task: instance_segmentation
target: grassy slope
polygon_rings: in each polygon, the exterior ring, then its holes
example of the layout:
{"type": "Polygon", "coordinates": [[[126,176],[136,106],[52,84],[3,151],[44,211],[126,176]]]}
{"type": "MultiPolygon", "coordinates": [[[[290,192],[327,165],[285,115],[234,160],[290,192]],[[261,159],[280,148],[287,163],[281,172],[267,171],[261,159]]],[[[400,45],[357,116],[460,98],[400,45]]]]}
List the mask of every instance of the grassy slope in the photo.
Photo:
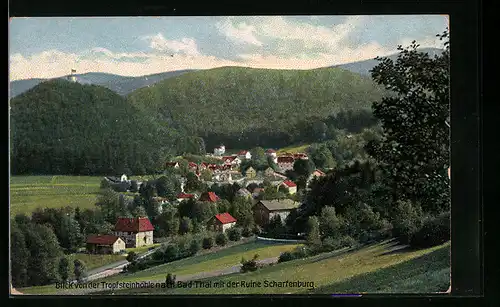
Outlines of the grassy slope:
{"type": "Polygon", "coordinates": [[[135,281],[164,279],[167,273],[172,273],[178,276],[212,271],[231,267],[239,264],[242,258],[250,259],[257,253],[261,259],[277,257],[283,252],[292,250],[298,245],[294,244],[273,244],[258,242],[252,242],[245,244],[239,245],[216,252],[183,259],[155,267],[142,271],[136,273],[111,277],[106,279],[106,281],[135,281]]]}
{"type": "MultiPolygon", "coordinates": [[[[353,252],[343,253],[329,257],[321,255],[305,259],[301,259],[264,268],[256,272],[244,274],[235,274],[224,277],[206,279],[213,281],[274,281],[301,281],[314,282],[315,289],[282,287],[254,288],[224,288],[223,290],[214,288],[182,289],[177,288],[171,291],[165,291],[165,289],[148,289],[147,293],[184,294],[250,294],[309,293],[382,292],[433,292],[444,291],[448,288],[450,272],[449,253],[449,242],[443,245],[423,250],[391,252],[388,244],[379,244],[364,248],[353,252]]],[[[133,290],[130,292],[144,292],[144,290],[133,290]]],[[[120,291],[121,294],[128,291],[120,291]]]]}
{"type": "Polygon", "coordinates": [[[297,145],[285,147],[278,150],[277,149],[277,154],[290,153],[302,153],[306,152],[310,145],[308,144],[304,144],[302,145],[297,145]]]}
{"type": "Polygon", "coordinates": [[[86,208],[93,208],[95,204],[96,199],[99,188],[101,177],[79,176],[12,176],[10,180],[10,204],[11,216],[21,213],[29,214],[38,207],[47,208],[56,208],[68,206],[86,208]]]}
{"type": "Polygon", "coordinates": [[[333,68],[325,68],[310,70],[287,70],[257,69],[237,67],[224,67],[188,73],[158,83],[148,88],[139,89],[127,97],[135,105],[158,112],[163,118],[181,125],[194,132],[202,133],[206,131],[235,133],[262,127],[270,128],[284,132],[298,121],[312,117],[322,118],[344,109],[354,109],[369,108],[372,102],[382,97],[384,91],[375,85],[371,79],[344,70],[333,68]]]}

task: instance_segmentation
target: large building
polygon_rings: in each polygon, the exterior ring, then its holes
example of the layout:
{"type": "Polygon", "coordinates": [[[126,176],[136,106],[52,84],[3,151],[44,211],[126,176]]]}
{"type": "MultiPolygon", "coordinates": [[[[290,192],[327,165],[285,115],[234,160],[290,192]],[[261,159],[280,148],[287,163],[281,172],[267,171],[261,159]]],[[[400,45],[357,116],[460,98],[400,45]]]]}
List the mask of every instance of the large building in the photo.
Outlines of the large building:
{"type": "Polygon", "coordinates": [[[297,192],[297,185],[293,182],[289,180],[285,180],[279,187],[283,187],[289,194],[296,194],[297,192]]]}
{"type": "Polygon", "coordinates": [[[292,210],[293,210],[299,207],[299,203],[289,199],[278,199],[274,200],[262,200],[256,203],[253,209],[255,221],[258,225],[263,226],[267,225],[271,220],[277,216],[280,216],[282,222],[284,222],[292,210]]]}
{"type": "Polygon", "coordinates": [[[224,145],[220,145],[219,147],[214,148],[214,155],[219,156],[221,156],[225,154],[225,147],[224,145]]]}
{"type": "Polygon", "coordinates": [[[277,158],[277,163],[279,168],[284,172],[288,170],[293,170],[293,167],[295,160],[292,156],[281,156],[277,158]]]}
{"type": "Polygon", "coordinates": [[[87,251],[92,254],[113,254],[118,253],[126,248],[125,242],[119,237],[114,235],[93,235],[89,236],[86,242],[87,244],[87,251]]]}
{"type": "Polygon", "coordinates": [[[137,218],[119,218],[115,225],[114,232],[115,235],[120,237],[124,241],[127,248],[134,247],[138,247],[153,244],[153,234],[154,228],[150,221],[147,217],[139,217],[137,218]]]}

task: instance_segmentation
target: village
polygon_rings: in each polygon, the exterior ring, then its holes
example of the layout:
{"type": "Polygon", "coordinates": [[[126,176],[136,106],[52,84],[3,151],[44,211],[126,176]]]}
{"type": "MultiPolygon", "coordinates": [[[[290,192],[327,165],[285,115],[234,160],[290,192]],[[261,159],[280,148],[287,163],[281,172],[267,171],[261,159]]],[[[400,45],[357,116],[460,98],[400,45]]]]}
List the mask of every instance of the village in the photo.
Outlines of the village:
{"type": "MultiPolygon", "coordinates": [[[[264,170],[258,171],[251,166],[245,168],[241,167],[242,163],[248,162],[253,158],[249,150],[243,150],[233,155],[226,155],[226,147],[222,145],[213,149],[213,154],[207,154],[205,157],[220,160],[219,164],[203,162],[198,164],[192,161],[188,161],[189,172],[196,175],[199,180],[204,182],[210,187],[214,185],[230,185],[235,183],[243,187],[237,191],[235,196],[243,197],[251,200],[253,205],[252,209],[255,224],[264,227],[278,215],[281,221],[285,221],[290,212],[300,206],[300,200],[296,197],[298,185],[286,176],[286,172],[293,170],[295,162],[300,159],[307,160],[309,156],[305,153],[283,153],[278,155],[274,149],[265,150],[265,155],[276,167],[268,167],[264,170]],[[288,198],[282,199],[259,200],[259,195],[266,191],[262,186],[265,180],[269,181],[272,188],[283,192],[288,198]],[[211,181],[203,180],[202,172],[208,172],[211,176],[211,181]]],[[[151,246],[155,243],[154,227],[147,216],[131,218],[121,217],[115,223],[113,234],[98,234],[88,237],[86,242],[87,252],[94,254],[112,254],[123,253],[126,248],[134,248],[151,246]]],[[[216,203],[221,199],[215,192],[204,192],[199,195],[185,192],[186,177],[177,176],[181,183],[181,191],[174,200],[156,196],[154,200],[159,204],[159,213],[169,206],[178,206],[181,202],[191,199],[203,202],[216,203]]],[[[206,226],[206,230],[224,233],[238,222],[228,211],[213,216],[206,226]]],[[[127,187],[136,186],[136,190],[140,189],[142,182],[129,180],[125,173],[120,177],[104,177],[111,184],[125,185],[127,187]]],[[[165,165],[166,171],[180,169],[180,162],[168,161],[165,165]]],[[[314,177],[321,177],[326,174],[322,171],[317,169],[312,172],[307,181],[308,184],[314,177]]]]}

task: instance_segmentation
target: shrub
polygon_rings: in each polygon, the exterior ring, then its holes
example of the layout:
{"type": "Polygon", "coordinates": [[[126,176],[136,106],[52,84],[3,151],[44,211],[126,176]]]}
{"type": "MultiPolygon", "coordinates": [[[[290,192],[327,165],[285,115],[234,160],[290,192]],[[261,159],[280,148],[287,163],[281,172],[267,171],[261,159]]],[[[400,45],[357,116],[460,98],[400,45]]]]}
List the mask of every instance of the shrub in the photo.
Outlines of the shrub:
{"type": "Polygon", "coordinates": [[[245,227],[242,231],[242,236],[245,237],[249,237],[253,235],[253,232],[251,228],[249,227],[245,227]]]}
{"type": "Polygon", "coordinates": [[[221,233],[217,234],[215,241],[217,245],[221,246],[225,246],[227,244],[228,240],[228,239],[225,233],[221,233]]]}
{"type": "Polygon", "coordinates": [[[203,240],[202,245],[203,249],[208,249],[212,248],[214,244],[214,240],[212,236],[210,236],[203,238],[203,240]]]}
{"type": "Polygon", "coordinates": [[[228,236],[229,240],[234,241],[238,241],[241,239],[242,233],[241,229],[238,227],[233,227],[229,229],[228,230],[228,236]]]}
{"type": "Polygon", "coordinates": [[[167,262],[173,261],[178,259],[179,257],[179,250],[178,246],[173,244],[170,244],[166,246],[164,253],[164,261],[167,262]]]}
{"type": "Polygon", "coordinates": [[[199,239],[195,238],[191,241],[189,248],[190,255],[194,255],[199,251],[201,250],[201,243],[199,239]]]}
{"type": "Polygon", "coordinates": [[[280,263],[293,260],[295,259],[295,255],[291,252],[287,251],[280,254],[278,261],[280,263]]]}
{"type": "Polygon", "coordinates": [[[176,278],[176,276],[170,273],[168,273],[166,277],[165,284],[166,282],[167,287],[169,287],[170,288],[175,286],[176,278]]]}
{"type": "Polygon", "coordinates": [[[420,205],[416,203],[412,203],[408,201],[398,201],[394,210],[392,225],[393,223],[393,236],[397,238],[401,244],[408,244],[415,233],[420,229],[422,225],[423,217],[422,211],[420,205]]]}
{"type": "Polygon", "coordinates": [[[253,227],[253,233],[257,235],[261,234],[262,232],[262,228],[260,226],[256,225],[253,227]]]}
{"type": "Polygon", "coordinates": [[[152,259],[156,261],[163,260],[164,258],[164,251],[158,250],[156,250],[152,255],[152,259]]]}
{"type": "Polygon", "coordinates": [[[428,218],[424,220],[423,224],[420,230],[415,233],[412,237],[410,241],[410,246],[417,248],[424,248],[439,245],[446,242],[450,239],[450,214],[448,211],[447,213],[443,213],[437,216],[428,218]]]}
{"type": "Polygon", "coordinates": [[[259,256],[256,253],[253,258],[254,259],[249,260],[245,260],[243,257],[241,262],[242,266],[240,270],[241,273],[256,271],[259,267],[257,260],[259,256]]]}
{"type": "Polygon", "coordinates": [[[133,251],[129,253],[128,254],[126,258],[126,260],[130,262],[134,262],[138,257],[138,255],[134,252],[133,251]]]}

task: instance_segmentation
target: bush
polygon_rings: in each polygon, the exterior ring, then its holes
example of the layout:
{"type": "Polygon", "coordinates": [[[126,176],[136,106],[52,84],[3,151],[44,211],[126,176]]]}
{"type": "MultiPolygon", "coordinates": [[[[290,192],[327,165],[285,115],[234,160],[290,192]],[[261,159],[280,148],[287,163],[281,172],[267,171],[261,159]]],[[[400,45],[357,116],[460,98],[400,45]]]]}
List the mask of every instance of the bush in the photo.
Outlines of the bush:
{"type": "Polygon", "coordinates": [[[259,267],[257,260],[259,256],[256,253],[253,258],[254,259],[249,260],[245,260],[243,257],[241,262],[242,266],[240,270],[241,273],[256,271],[259,267]]]}
{"type": "Polygon", "coordinates": [[[189,248],[190,255],[194,255],[199,251],[201,250],[201,243],[199,239],[194,238],[191,242],[189,248]]]}
{"type": "Polygon", "coordinates": [[[286,252],[281,253],[279,257],[278,262],[279,263],[290,261],[295,259],[295,255],[291,252],[288,251],[286,252]]]}
{"type": "Polygon", "coordinates": [[[163,260],[164,258],[164,252],[161,250],[156,250],[152,255],[152,259],[156,261],[163,260]]]}
{"type": "Polygon", "coordinates": [[[227,244],[228,240],[228,239],[225,233],[220,233],[218,234],[217,235],[215,241],[218,246],[225,246],[227,244]]]}
{"type": "Polygon", "coordinates": [[[410,246],[417,248],[425,248],[434,246],[442,244],[450,240],[450,213],[449,212],[425,219],[422,226],[420,230],[415,233],[412,237],[410,241],[410,246]]]}
{"type": "Polygon", "coordinates": [[[420,205],[415,203],[413,204],[408,201],[398,201],[393,215],[393,219],[392,224],[393,226],[392,235],[398,239],[400,243],[405,244],[409,244],[414,234],[421,228],[423,220],[423,214],[420,205]]]}
{"type": "Polygon", "coordinates": [[[179,257],[179,250],[178,246],[173,244],[170,244],[166,246],[164,253],[164,261],[166,262],[170,262],[178,259],[179,257]]]}
{"type": "Polygon", "coordinates": [[[249,237],[253,235],[253,232],[251,228],[249,227],[245,227],[242,231],[242,236],[245,237],[249,237]]]}
{"type": "Polygon", "coordinates": [[[233,227],[229,229],[228,228],[228,232],[227,230],[229,240],[234,241],[238,241],[241,239],[242,233],[241,229],[238,227],[233,227]]]}
{"type": "Polygon", "coordinates": [[[261,234],[262,232],[262,228],[260,226],[256,225],[253,227],[253,233],[257,235],[261,234]]]}
{"type": "Polygon", "coordinates": [[[133,251],[129,253],[128,254],[126,258],[126,260],[130,262],[134,262],[138,257],[138,255],[134,252],[133,251]]]}
{"type": "Polygon", "coordinates": [[[208,249],[212,248],[214,244],[214,240],[213,237],[210,236],[208,237],[203,238],[203,240],[202,245],[203,249],[208,249]]]}

